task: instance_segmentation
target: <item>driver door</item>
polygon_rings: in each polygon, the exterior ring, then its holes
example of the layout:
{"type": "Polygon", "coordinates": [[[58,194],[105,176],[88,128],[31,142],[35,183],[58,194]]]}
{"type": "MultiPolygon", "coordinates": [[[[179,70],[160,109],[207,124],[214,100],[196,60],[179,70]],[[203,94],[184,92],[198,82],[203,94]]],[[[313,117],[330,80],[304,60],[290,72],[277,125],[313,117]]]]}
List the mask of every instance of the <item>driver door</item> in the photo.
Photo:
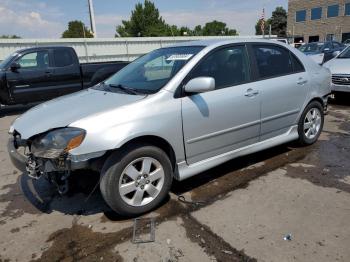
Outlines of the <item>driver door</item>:
{"type": "Polygon", "coordinates": [[[20,65],[20,68],[13,70],[9,69],[6,73],[11,95],[16,103],[25,103],[46,100],[57,96],[57,90],[54,88],[55,82],[52,78],[53,70],[50,66],[50,56],[48,50],[40,50],[42,51],[29,52],[18,58],[16,62],[20,65]]]}
{"type": "Polygon", "coordinates": [[[231,46],[218,49],[202,59],[186,79],[185,83],[197,77],[213,77],[215,80],[215,90],[206,93],[186,94],[182,99],[182,110],[184,141],[186,153],[186,159],[188,164],[192,164],[255,143],[259,141],[260,125],[260,102],[259,91],[251,81],[250,64],[245,45],[239,46],[231,46]]]}

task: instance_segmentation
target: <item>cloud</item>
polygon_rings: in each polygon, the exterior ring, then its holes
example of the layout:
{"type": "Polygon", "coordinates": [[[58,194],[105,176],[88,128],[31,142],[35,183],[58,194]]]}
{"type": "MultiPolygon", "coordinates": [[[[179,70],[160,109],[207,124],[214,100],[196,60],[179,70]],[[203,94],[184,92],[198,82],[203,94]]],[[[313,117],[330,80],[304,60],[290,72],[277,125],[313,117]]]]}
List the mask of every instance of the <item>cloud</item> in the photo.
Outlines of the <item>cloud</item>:
{"type": "Polygon", "coordinates": [[[215,20],[218,20],[226,23],[229,28],[234,28],[238,30],[241,35],[255,35],[255,24],[259,16],[259,11],[235,11],[217,10],[214,12],[208,10],[196,12],[195,11],[191,12],[186,10],[187,11],[166,12],[162,12],[161,14],[168,24],[175,24],[179,26],[188,26],[192,28],[198,24],[203,25],[208,22],[215,20]]]}
{"type": "Polygon", "coordinates": [[[116,25],[121,24],[121,21],[129,18],[119,15],[111,15],[107,14],[105,15],[99,15],[95,16],[96,24],[99,25],[116,25]]]}
{"type": "Polygon", "coordinates": [[[106,37],[106,38],[110,37],[114,37],[114,36],[116,32],[116,26],[121,24],[122,20],[129,19],[127,16],[118,15],[106,14],[104,15],[99,15],[95,16],[98,37],[106,37]]]}
{"type": "Polygon", "coordinates": [[[47,37],[51,38],[55,37],[59,37],[64,28],[62,24],[44,19],[39,12],[30,10],[26,11],[16,11],[6,7],[7,6],[0,5],[0,34],[15,34],[24,37],[40,38],[47,37]]]}

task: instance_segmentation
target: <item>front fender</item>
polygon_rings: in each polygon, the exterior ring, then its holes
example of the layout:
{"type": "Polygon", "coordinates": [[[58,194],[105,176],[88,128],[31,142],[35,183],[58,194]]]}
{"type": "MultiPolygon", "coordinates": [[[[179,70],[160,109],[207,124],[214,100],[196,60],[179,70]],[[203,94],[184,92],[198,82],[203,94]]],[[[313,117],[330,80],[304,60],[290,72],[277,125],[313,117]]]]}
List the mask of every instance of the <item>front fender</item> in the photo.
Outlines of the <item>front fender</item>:
{"type": "Polygon", "coordinates": [[[174,99],[172,93],[164,91],[165,94],[159,94],[154,97],[147,98],[134,105],[97,115],[72,124],[71,126],[77,127],[85,129],[87,133],[83,143],[77,148],[69,152],[73,155],[81,155],[90,153],[117,149],[121,147],[126,143],[136,138],[144,136],[155,136],[161,138],[166,141],[172,146],[178,161],[183,161],[185,157],[183,142],[181,110],[181,99],[174,99]]]}

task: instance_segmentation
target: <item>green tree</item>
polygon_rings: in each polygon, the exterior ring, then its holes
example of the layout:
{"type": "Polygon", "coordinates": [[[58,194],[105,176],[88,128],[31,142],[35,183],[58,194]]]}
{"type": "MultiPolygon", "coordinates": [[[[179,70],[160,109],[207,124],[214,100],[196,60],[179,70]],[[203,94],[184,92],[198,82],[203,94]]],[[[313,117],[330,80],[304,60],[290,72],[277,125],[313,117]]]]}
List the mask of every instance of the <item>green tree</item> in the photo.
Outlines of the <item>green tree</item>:
{"type": "MultiPolygon", "coordinates": [[[[255,27],[256,35],[263,35],[263,33],[261,29],[261,27],[262,19],[259,19],[256,24],[255,27]]],[[[266,20],[268,21],[265,21],[264,31],[265,35],[269,35],[269,31],[270,19],[266,20]]]]}
{"type": "Polygon", "coordinates": [[[270,19],[271,26],[272,32],[273,35],[277,35],[279,37],[286,37],[287,21],[287,12],[283,7],[279,6],[273,11],[272,16],[270,19]]]}
{"type": "Polygon", "coordinates": [[[0,39],[19,39],[22,37],[15,35],[2,35],[1,34],[0,39]]]}
{"type": "Polygon", "coordinates": [[[194,35],[197,36],[202,36],[203,34],[203,30],[201,25],[197,25],[194,29],[194,35]]]}
{"type": "Polygon", "coordinates": [[[62,33],[62,38],[92,38],[94,37],[92,33],[85,25],[82,21],[74,20],[76,21],[70,21],[68,24],[68,29],[62,33]]]}
{"type": "Polygon", "coordinates": [[[136,37],[140,36],[144,37],[149,36],[158,36],[171,35],[171,30],[170,26],[168,26],[160,15],[158,10],[153,3],[149,0],[145,0],[144,4],[140,3],[136,4],[134,9],[131,13],[130,20],[123,20],[121,25],[117,26],[117,33],[122,37],[130,36],[131,37],[136,37]]]}
{"type": "Polygon", "coordinates": [[[226,23],[214,20],[214,21],[206,23],[202,30],[202,35],[206,36],[210,36],[229,35],[238,35],[237,31],[235,29],[231,29],[227,28],[226,23]]]}

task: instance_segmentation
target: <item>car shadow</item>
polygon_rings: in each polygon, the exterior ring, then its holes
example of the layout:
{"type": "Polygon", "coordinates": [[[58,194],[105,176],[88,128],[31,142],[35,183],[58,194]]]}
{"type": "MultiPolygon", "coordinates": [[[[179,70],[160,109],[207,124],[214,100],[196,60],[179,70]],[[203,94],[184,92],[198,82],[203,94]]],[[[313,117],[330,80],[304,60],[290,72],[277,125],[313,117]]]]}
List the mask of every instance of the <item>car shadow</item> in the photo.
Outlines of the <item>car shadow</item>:
{"type": "MultiPolygon", "coordinates": [[[[99,174],[89,171],[79,171],[72,174],[70,178],[70,189],[68,193],[64,195],[58,194],[55,186],[51,184],[43,177],[37,180],[30,179],[27,175],[23,174],[20,177],[20,183],[21,189],[26,199],[40,212],[49,214],[55,211],[68,215],[80,215],[85,216],[97,214],[103,214],[109,221],[122,221],[128,219],[117,214],[105,203],[99,189],[99,174]]],[[[257,153],[235,159],[183,181],[174,181],[171,192],[178,196],[202,186],[211,181],[219,178],[227,174],[255,164],[281,154],[285,154],[291,150],[289,145],[280,146],[257,153]]],[[[169,197],[163,201],[161,206],[168,205],[172,205],[169,197]]]]}
{"type": "Polygon", "coordinates": [[[329,100],[330,105],[348,106],[350,106],[350,93],[346,93],[345,92],[341,93],[335,94],[335,97],[330,99],[329,100]]]}
{"type": "Polygon", "coordinates": [[[98,213],[110,212],[111,210],[105,203],[100,193],[98,184],[99,182],[99,176],[90,171],[80,171],[72,174],[69,180],[70,184],[70,189],[67,194],[61,195],[58,193],[56,187],[43,177],[37,180],[29,178],[26,174],[21,174],[19,182],[23,193],[26,198],[35,208],[44,213],[50,213],[57,211],[69,215],[90,215],[98,213]]]}
{"type": "Polygon", "coordinates": [[[172,188],[172,192],[176,194],[176,195],[180,195],[193,190],[223,176],[237,171],[256,164],[260,162],[263,162],[273,157],[283,154],[288,153],[291,149],[290,147],[291,145],[295,147],[294,143],[289,143],[291,144],[286,144],[269,149],[256,153],[236,158],[218,166],[203,172],[197,175],[183,181],[174,181],[172,188]]]}

